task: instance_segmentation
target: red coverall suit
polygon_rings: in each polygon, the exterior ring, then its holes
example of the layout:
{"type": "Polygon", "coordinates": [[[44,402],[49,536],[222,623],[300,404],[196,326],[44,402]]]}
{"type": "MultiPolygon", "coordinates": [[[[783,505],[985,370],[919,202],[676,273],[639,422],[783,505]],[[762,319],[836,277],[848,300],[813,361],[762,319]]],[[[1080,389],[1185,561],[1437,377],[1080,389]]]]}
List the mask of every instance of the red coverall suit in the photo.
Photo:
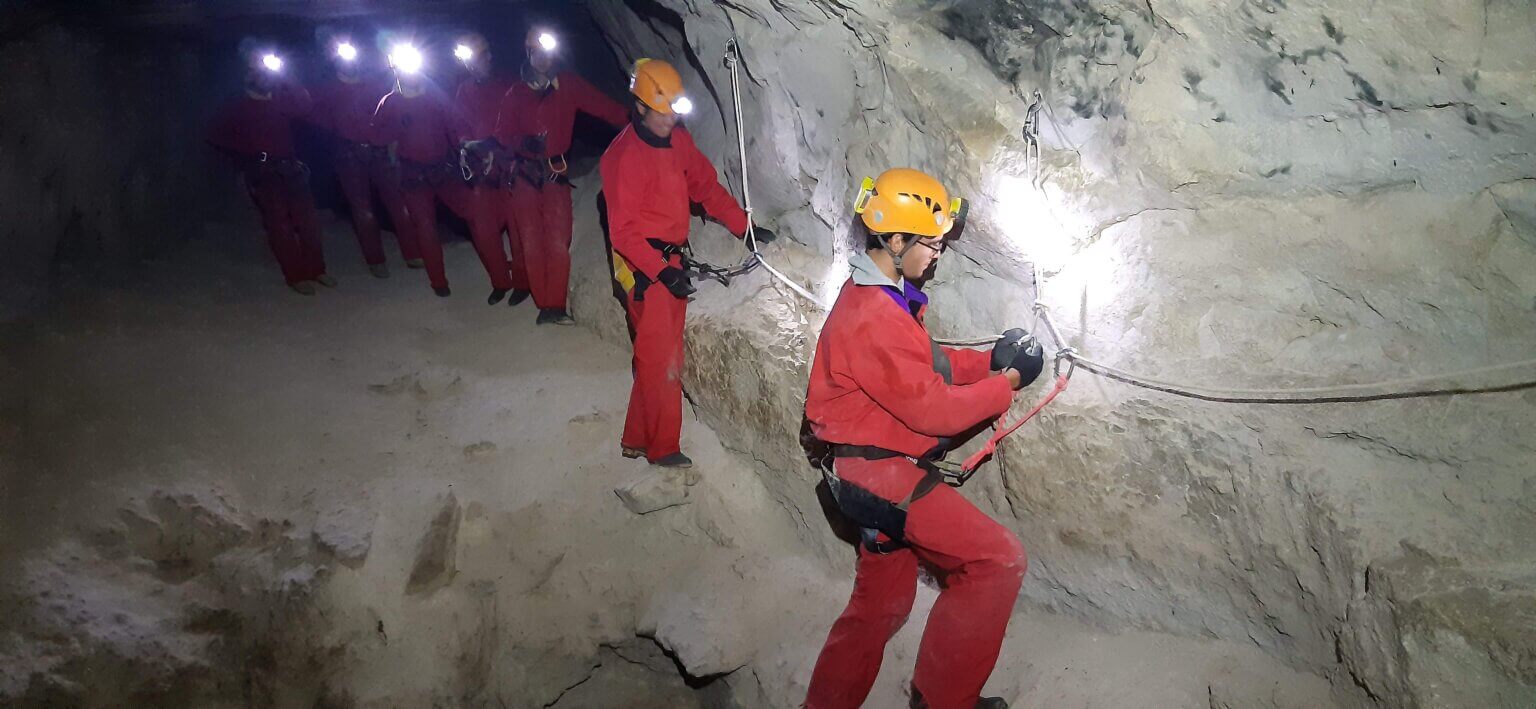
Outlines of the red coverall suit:
{"type": "Polygon", "coordinates": [[[314,280],[325,273],[319,222],[307,181],[307,171],[296,158],[291,121],[308,113],[312,105],[311,95],[302,86],[288,85],[277,89],[269,99],[258,99],[247,94],[231,102],[215,118],[208,137],[208,143],[242,158],[248,192],[260,212],[271,248],[288,285],[314,280]]]}
{"type": "Polygon", "coordinates": [[[370,265],[385,263],[386,259],[381,237],[381,228],[375,212],[373,194],[376,189],[395,227],[402,257],[407,260],[419,259],[420,254],[400,190],[398,177],[374,137],[371,122],[379,100],[391,90],[387,82],[362,78],[349,82],[339,78],[317,89],[311,119],[314,124],[334,134],[340,141],[335,158],[335,170],[342,193],[348,205],[356,235],[366,262],[370,265]]]}
{"type": "Polygon", "coordinates": [[[706,213],[739,237],[746,232],[746,213],[718,181],[715,169],[698,149],[686,129],[677,126],[667,140],[638,134],[645,128],[633,124],[622,131],[605,152],[600,167],[613,247],[632,272],[643,275],[652,282],[638,299],[634,288],[627,295],[627,308],[634,333],[633,385],[621,446],[645,450],[648,459],[654,461],[680,451],[682,411],[683,334],[687,301],[677,297],[655,280],[664,267],[681,265],[680,255],[667,258],[646,240],[653,239],[680,246],[687,243],[691,201],[702,205],[706,213]]]}
{"type": "MultiPolygon", "coordinates": [[[[504,198],[500,184],[505,178],[498,163],[489,174],[477,173],[472,183],[466,185],[456,210],[468,223],[473,243],[495,290],[529,290],[528,276],[517,233],[517,227],[503,206],[504,198]],[[510,234],[511,261],[501,236],[504,230],[510,234]]],[[[461,139],[477,140],[493,137],[503,98],[510,86],[497,76],[483,80],[467,79],[458,86],[455,99],[468,124],[468,132],[461,139]]],[[[481,165],[471,165],[478,172],[481,165]]]]}
{"type": "MultiPolygon", "coordinates": [[[[861,706],[877,676],[886,643],[907,617],[914,601],[919,560],[942,572],[943,589],[932,610],[920,644],[913,683],[932,709],[971,709],[993,668],[1026,567],[1025,551],[1014,534],[982,513],[952,488],[941,484],[906,510],[905,546],[887,554],[877,554],[860,545],[854,589],[846,609],[832,627],[813,673],[805,706],[811,709],[861,706]]],[[[943,348],[951,361],[953,386],[936,374],[929,336],[922,322],[923,309],[914,316],[892,285],[860,285],[856,263],[856,279],[846,283],[820,334],[808,388],[806,414],[814,433],[826,443],[880,447],[918,458],[936,445],[938,437],[956,435],[1005,412],[1014,394],[1005,376],[988,376],[989,352],[943,348]]],[[[838,477],[894,503],[908,496],[925,473],[904,456],[883,459],[837,458],[834,465],[838,477]]]]}
{"type": "Polygon", "coordinates": [[[407,96],[397,88],[379,101],[372,122],[376,140],[382,144],[397,143],[401,185],[406,209],[432,288],[446,288],[448,284],[436,218],[437,201],[447,205],[462,204],[462,178],[458,168],[457,151],[459,138],[469,130],[462,115],[443,92],[429,87],[417,96],[407,96]]]}
{"type": "Polygon", "coordinates": [[[576,111],[585,112],[620,128],[628,123],[628,110],[573,73],[560,71],[549,88],[538,91],[523,81],[515,82],[502,100],[495,136],[527,163],[515,167],[509,201],[503,202],[515,220],[534,301],[538,309],[566,310],[572,231],[572,187],[563,175],[551,175],[550,161],[563,172],[565,168],[565,155],[570,149],[576,111]],[[523,143],[526,138],[544,136],[544,150],[531,153],[523,143]]]}

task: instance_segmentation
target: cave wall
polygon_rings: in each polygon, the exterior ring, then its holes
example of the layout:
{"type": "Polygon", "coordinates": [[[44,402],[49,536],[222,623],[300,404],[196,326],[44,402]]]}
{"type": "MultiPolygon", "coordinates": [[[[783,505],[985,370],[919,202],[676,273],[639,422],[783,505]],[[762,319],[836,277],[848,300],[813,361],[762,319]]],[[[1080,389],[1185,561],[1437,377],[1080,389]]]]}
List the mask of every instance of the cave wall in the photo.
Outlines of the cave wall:
{"type": "MultiPolygon", "coordinates": [[[[1038,295],[1083,355],[1166,380],[1250,389],[1389,380],[1526,359],[1536,348],[1536,8],[1508,0],[1388,8],[1305,2],[908,2],[590,0],[586,3],[623,60],[660,55],[678,64],[701,107],[689,126],[733,186],[739,186],[723,52],[732,35],[742,43],[750,175],[757,215],[789,239],[769,252],[776,265],[826,298],[844,277],[848,204],[860,178],[899,164],[933,170],[974,201],[973,225],[940,270],[931,325],[941,335],[986,333],[1033,321],[1028,305],[1038,295]],[[1034,90],[1043,94],[1040,167],[1025,160],[1021,129],[1034,90]]],[[[1031,552],[1026,601],[1117,626],[1250,641],[1298,667],[1329,675],[1343,701],[1397,706],[1527,706],[1536,696],[1536,497],[1533,393],[1325,406],[1268,407],[1198,403],[1077,374],[1067,394],[1015,438],[967,494],[1017,531],[1031,552]]],[[[730,445],[757,460],[766,486],[802,525],[802,538],[835,564],[850,560],[826,530],[795,435],[819,310],[758,274],[728,290],[706,286],[689,319],[689,399],[730,445]]],[[[578,236],[577,313],[614,337],[624,336],[588,222],[578,236]]],[[[693,241],[720,261],[738,254],[718,227],[705,227],[693,241]]]]}
{"type": "Polygon", "coordinates": [[[71,267],[108,275],[199,232],[206,217],[229,198],[217,189],[200,137],[214,99],[208,65],[193,42],[106,29],[49,23],[0,44],[0,89],[8,98],[0,107],[0,240],[8,257],[0,261],[0,323],[14,321],[43,307],[58,270],[71,267]]]}

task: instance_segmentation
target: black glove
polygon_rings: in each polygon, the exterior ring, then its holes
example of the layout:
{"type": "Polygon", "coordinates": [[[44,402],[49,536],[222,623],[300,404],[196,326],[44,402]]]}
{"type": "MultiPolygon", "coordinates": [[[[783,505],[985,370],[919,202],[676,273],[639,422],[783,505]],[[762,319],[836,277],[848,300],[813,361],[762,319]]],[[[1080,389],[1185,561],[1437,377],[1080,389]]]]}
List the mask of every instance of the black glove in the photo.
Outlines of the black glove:
{"type": "Polygon", "coordinates": [[[658,275],[658,279],[676,298],[685,299],[696,292],[696,287],[692,284],[690,276],[684,271],[678,268],[669,266],[661,271],[658,275]]]}
{"type": "Polygon", "coordinates": [[[994,371],[1013,369],[1020,373],[1020,388],[1028,385],[1037,379],[1043,369],[1044,358],[1042,349],[1023,329],[1015,328],[1006,331],[994,346],[991,355],[991,366],[994,371]]]}
{"type": "Polygon", "coordinates": [[[1037,343],[1030,346],[1020,349],[1014,359],[1007,367],[1020,372],[1020,388],[1027,386],[1037,379],[1042,372],[1044,363],[1043,352],[1037,343]]]}
{"type": "Polygon", "coordinates": [[[763,245],[769,244],[775,241],[777,236],[774,232],[766,227],[758,225],[753,225],[753,232],[756,244],[763,245]]]}
{"type": "Polygon", "coordinates": [[[990,367],[992,371],[1000,371],[1008,367],[1014,360],[1018,352],[1024,348],[1028,339],[1028,334],[1022,327],[1006,330],[993,346],[991,353],[990,367]]]}

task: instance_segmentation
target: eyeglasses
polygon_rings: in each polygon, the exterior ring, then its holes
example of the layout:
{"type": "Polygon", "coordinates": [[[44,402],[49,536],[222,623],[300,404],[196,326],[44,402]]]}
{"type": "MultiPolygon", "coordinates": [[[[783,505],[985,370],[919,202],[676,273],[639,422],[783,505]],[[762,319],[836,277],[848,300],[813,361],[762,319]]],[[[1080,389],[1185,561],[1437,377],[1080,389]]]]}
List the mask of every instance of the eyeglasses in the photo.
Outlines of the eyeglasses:
{"type": "Polygon", "coordinates": [[[937,254],[941,254],[947,250],[948,241],[941,238],[933,240],[929,240],[918,237],[913,239],[911,243],[922,246],[931,250],[937,254]]]}

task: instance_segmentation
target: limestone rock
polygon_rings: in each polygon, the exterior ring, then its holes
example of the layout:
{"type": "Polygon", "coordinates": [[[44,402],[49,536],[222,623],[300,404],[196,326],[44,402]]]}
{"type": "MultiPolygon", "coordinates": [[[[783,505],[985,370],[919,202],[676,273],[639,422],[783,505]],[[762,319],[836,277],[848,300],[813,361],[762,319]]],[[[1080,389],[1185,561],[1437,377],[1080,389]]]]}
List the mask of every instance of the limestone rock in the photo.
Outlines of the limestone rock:
{"type": "Polygon", "coordinates": [[[613,490],[627,509],[636,514],[646,514],[690,502],[685,471],[654,467],[613,490]]]}
{"type": "Polygon", "coordinates": [[[456,572],[457,539],[462,517],[462,510],[455,495],[450,492],[440,498],[438,511],[432,518],[418,544],[415,560],[406,587],[407,593],[415,595],[427,594],[451,583],[456,572]]]}

